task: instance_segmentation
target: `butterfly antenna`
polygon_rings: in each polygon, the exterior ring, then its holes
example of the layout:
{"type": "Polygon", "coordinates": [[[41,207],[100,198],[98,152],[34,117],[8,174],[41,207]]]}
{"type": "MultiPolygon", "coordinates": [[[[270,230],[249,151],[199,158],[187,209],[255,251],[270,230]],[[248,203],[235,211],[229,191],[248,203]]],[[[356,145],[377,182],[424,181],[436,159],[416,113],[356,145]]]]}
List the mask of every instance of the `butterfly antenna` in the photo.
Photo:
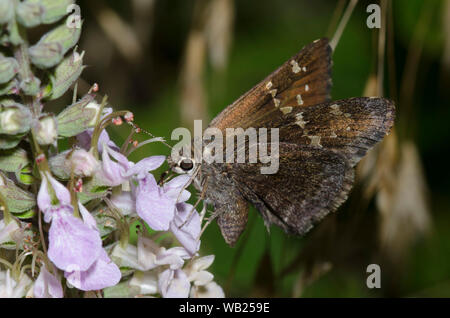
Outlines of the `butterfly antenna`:
{"type": "Polygon", "coordinates": [[[169,148],[170,149],[174,148],[173,147],[167,143],[166,143],[164,139],[160,137],[157,137],[148,131],[138,126],[134,123],[130,121],[130,122],[127,123],[132,126],[135,130],[136,133],[140,133],[140,132],[144,133],[148,135],[157,141],[159,141],[169,148]]]}

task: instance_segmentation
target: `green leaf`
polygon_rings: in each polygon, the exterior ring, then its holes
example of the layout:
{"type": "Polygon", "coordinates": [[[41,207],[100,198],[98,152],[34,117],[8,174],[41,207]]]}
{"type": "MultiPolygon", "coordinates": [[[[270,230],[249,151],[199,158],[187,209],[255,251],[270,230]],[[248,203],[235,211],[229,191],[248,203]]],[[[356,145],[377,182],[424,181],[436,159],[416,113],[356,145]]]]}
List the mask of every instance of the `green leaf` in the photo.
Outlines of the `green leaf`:
{"type": "Polygon", "coordinates": [[[89,128],[93,127],[93,120],[97,115],[99,108],[97,107],[91,107],[94,101],[94,96],[90,95],[86,95],[79,101],[73,104],[66,108],[57,116],[58,124],[58,135],[65,137],[71,137],[76,135],[84,131],[89,128]]]}
{"type": "Polygon", "coordinates": [[[8,82],[17,74],[19,66],[17,62],[14,58],[10,57],[0,57],[0,84],[3,84],[8,82]]]}
{"type": "Polygon", "coordinates": [[[0,0],[0,24],[3,24],[9,22],[14,16],[14,1],[12,0],[0,0]]]}
{"type": "Polygon", "coordinates": [[[0,134],[0,149],[11,149],[16,147],[20,142],[22,138],[21,136],[17,136],[3,135],[0,134]]]}
{"type": "Polygon", "coordinates": [[[14,93],[17,89],[18,84],[16,80],[13,80],[9,82],[4,84],[0,84],[0,95],[9,95],[14,93]]]}
{"type": "Polygon", "coordinates": [[[33,64],[40,68],[49,68],[58,64],[62,59],[66,52],[74,46],[78,42],[82,28],[76,28],[69,27],[64,23],[44,35],[36,44],[29,48],[30,57],[33,64]]]}
{"type": "Polygon", "coordinates": [[[32,28],[41,24],[41,16],[43,9],[39,2],[31,0],[26,0],[17,4],[16,11],[17,21],[22,25],[28,28],[32,28]]]}
{"type": "Polygon", "coordinates": [[[19,171],[30,163],[27,153],[24,149],[16,148],[12,150],[6,150],[0,151],[0,170],[11,172],[15,172],[19,171]]]}
{"type": "Polygon", "coordinates": [[[126,282],[122,282],[114,286],[103,289],[103,294],[104,298],[128,298],[136,296],[138,293],[138,289],[135,287],[129,286],[129,282],[127,280],[126,282]]]}
{"type": "Polygon", "coordinates": [[[42,16],[42,23],[49,24],[53,23],[57,21],[67,14],[67,9],[69,5],[74,3],[74,0],[57,0],[59,1],[51,0],[40,0],[41,5],[44,10],[42,16]]]}
{"type": "Polygon", "coordinates": [[[13,213],[14,216],[20,219],[29,219],[35,216],[36,214],[36,210],[34,209],[32,209],[27,211],[19,213],[13,213]]]}
{"type": "Polygon", "coordinates": [[[56,68],[54,74],[50,76],[51,83],[52,87],[52,91],[51,95],[50,100],[56,99],[62,96],[79,77],[81,73],[84,68],[83,64],[83,60],[84,52],[79,54],[75,51],[71,55],[65,58],[56,68]]]}
{"type": "Polygon", "coordinates": [[[100,182],[102,181],[100,180],[94,176],[85,180],[89,180],[83,184],[83,191],[78,193],[77,193],[79,201],[83,204],[90,201],[91,200],[104,197],[108,192],[109,186],[106,186],[100,182]]]}
{"type": "Polygon", "coordinates": [[[15,183],[0,172],[1,183],[0,188],[0,193],[5,200],[7,205],[10,212],[25,212],[30,210],[36,206],[36,201],[35,196],[31,193],[24,190],[18,187],[15,183]]]}
{"type": "Polygon", "coordinates": [[[34,183],[35,182],[35,178],[32,173],[32,169],[31,165],[27,165],[19,171],[18,171],[15,173],[16,177],[17,180],[21,183],[25,185],[30,185],[34,183]]]}

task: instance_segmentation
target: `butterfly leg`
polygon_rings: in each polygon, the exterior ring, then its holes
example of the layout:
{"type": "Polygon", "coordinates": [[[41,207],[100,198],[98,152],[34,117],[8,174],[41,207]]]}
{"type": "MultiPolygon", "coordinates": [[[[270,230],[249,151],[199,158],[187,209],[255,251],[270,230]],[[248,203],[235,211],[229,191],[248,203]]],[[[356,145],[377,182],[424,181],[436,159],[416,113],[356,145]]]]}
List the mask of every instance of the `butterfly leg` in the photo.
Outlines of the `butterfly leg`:
{"type": "Polygon", "coordinates": [[[199,197],[189,213],[186,219],[179,227],[180,230],[191,218],[198,205],[205,197],[207,187],[207,183],[205,181],[205,185],[204,185],[201,193],[199,197]]]}

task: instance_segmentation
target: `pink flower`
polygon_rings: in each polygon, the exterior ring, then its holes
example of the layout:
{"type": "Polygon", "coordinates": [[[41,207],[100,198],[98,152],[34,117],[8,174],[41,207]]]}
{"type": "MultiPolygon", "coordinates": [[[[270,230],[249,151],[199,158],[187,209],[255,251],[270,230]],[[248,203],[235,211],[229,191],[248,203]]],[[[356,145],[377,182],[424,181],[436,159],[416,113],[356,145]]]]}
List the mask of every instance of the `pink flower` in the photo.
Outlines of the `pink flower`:
{"type": "Polygon", "coordinates": [[[102,242],[98,233],[90,228],[80,219],[75,217],[71,214],[73,210],[66,210],[62,209],[54,214],[49,233],[49,244],[48,255],[51,261],[59,268],[65,271],[69,271],[78,270],[83,271],[88,269],[98,258],[102,249],[102,242]]]}
{"type": "Polygon", "coordinates": [[[138,180],[139,183],[135,191],[136,201],[136,210],[138,214],[153,230],[160,231],[167,231],[175,215],[177,199],[181,202],[185,201],[190,198],[190,193],[184,189],[181,193],[184,186],[189,180],[189,176],[178,176],[170,181],[162,187],[158,186],[155,179],[151,174],[148,173],[144,178],[138,180]]]}
{"type": "Polygon", "coordinates": [[[120,185],[128,179],[125,175],[128,170],[132,165],[124,155],[114,150],[108,146],[104,142],[103,146],[102,157],[102,169],[99,175],[102,181],[106,184],[110,186],[116,186],[120,185]]]}
{"type": "MultiPolygon", "coordinates": [[[[98,290],[115,285],[121,280],[121,274],[120,270],[115,263],[113,263],[104,249],[102,248],[99,256],[93,264],[86,270],[79,270],[75,267],[70,271],[65,271],[65,276],[68,282],[73,286],[83,291],[98,290]]],[[[95,219],[83,205],[79,204],[79,209],[85,224],[90,228],[98,233],[99,236],[97,225],[95,219]]]]}
{"type": "Polygon", "coordinates": [[[102,246],[102,242],[98,232],[90,228],[80,219],[73,216],[73,208],[70,202],[70,194],[68,190],[48,173],[43,175],[41,186],[38,194],[37,201],[39,208],[44,212],[44,220],[51,223],[49,234],[49,244],[48,255],[51,261],[59,268],[65,271],[74,269],[85,270],[91,266],[99,256],[102,246]],[[49,184],[52,187],[58,201],[59,202],[55,203],[49,193],[49,184]]]}
{"type": "Polygon", "coordinates": [[[199,236],[201,231],[201,222],[200,217],[197,211],[193,210],[193,206],[185,202],[176,204],[176,212],[174,218],[170,224],[170,230],[178,240],[191,255],[193,255],[199,250],[200,244],[199,236]],[[189,217],[189,215],[192,210],[192,213],[189,217]]]}
{"type": "Polygon", "coordinates": [[[63,298],[63,291],[61,283],[56,276],[52,275],[47,269],[44,264],[41,268],[40,273],[34,284],[33,294],[35,298],[63,298]]]}
{"type": "Polygon", "coordinates": [[[105,142],[103,145],[102,160],[102,169],[98,176],[109,186],[118,186],[133,177],[139,178],[144,178],[148,171],[154,170],[161,166],[165,160],[165,156],[153,156],[143,159],[136,164],[128,160],[124,155],[108,146],[105,142]]]}
{"type": "Polygon", "coordinates": [[[169,225],[174,216],[175,208],[175,203],[173,199],[167,196],[163,189],[158,186],[155,179],[150,173],[144,178],[140,179],[136,192],[136,210],[139,216],[154,230],[161,231],[165,231],[169,229],[169,225]]]}
{"type": "Polygon", "coordinates": [[[99,257],[94,264],[85,271],[78,271],[66,272],[64,276],[70,284],[79,289],[84,291],[97,290],[116,285],[121,280],[121,272],[115,263],[113,263],[104,249],[102,249],[99,257]]]}

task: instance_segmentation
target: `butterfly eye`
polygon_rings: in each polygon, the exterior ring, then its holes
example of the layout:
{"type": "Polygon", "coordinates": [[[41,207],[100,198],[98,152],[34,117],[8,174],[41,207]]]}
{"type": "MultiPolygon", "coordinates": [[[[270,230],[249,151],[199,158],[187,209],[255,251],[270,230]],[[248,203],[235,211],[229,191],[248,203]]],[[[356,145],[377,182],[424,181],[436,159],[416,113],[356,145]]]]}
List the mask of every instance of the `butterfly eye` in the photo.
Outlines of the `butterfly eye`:
{"type": "Polygon", "coordinates": [[[189,171],[193,168],[194,164],[190,159],[184,159],[180,162],[179,166],[180,164],[181,169],[185,171],[189,171]]]}

